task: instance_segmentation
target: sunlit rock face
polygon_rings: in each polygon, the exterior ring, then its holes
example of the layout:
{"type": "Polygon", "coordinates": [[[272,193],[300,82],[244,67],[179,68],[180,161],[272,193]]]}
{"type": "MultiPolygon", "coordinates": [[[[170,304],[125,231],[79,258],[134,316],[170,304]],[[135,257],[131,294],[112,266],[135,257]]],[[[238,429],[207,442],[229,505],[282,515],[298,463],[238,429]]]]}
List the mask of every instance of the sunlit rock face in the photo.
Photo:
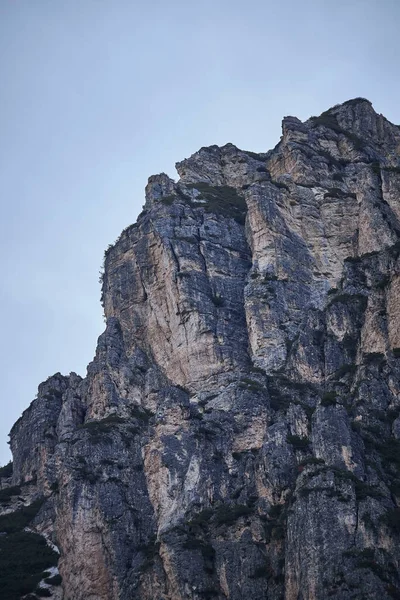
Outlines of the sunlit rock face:
{"type": "Polygon", "coordinates": [[[106,252],[102,296],[107,324],[85,378],[56,375],[39,387],[39,394],[10,432],[14,462],[13,485],[25,484],[30,500],[46,498],[32,526],[57,543],[61,553],[59,562],[64,600],[223,600],[334,600],[400,597],[399,558],[400,502],[400,129],[375,112],[369,101],[355,98],[303,123],[291,116],[283,120],[283,135],[274,150],[260,154],[243,151],[230,144],[203,148],[177,165],[177,183],[164,174],[149,177],[144,211],[106,252]]]}

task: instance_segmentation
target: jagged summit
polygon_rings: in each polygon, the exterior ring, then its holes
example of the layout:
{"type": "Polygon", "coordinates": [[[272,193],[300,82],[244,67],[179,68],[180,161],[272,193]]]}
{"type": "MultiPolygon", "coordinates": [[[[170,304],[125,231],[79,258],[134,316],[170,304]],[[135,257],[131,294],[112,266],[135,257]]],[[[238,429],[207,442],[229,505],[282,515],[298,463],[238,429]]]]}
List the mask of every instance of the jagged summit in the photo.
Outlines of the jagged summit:
{"type": "Polygon", "coordinates": [[[375,112],[367,99],[352,99],[302,123],[295,117],[284,117],[279,145],[265,153],[244,152],[232,144],[203,148],[177,164],[179,179],[175,182],[164,173],[150,177],[146,189],[146,205],[136,224],[127,228],[106,252],[102,290],[106,327],[85,378],[55,376],[39,387],[39,394],[10,432],[15,471],[0,471],[0,490],[5,500],[0,517],[0,552],[26,524],[59,545],[62,586],[51,585],[53,596],[67,600],[206,600],[341,600],[369,598],[393,599],[399,597],[400,439],[400,129],[375,112]]]}
{"type": "Polygon", "coordinates": [[[253,184],[284,178],[287,184],[293,181],[298,184],[310,184],[314,178],[310,171],[311,155],[314,154],[314,160],[329,163],[329,171],[337,170],[337,173],[328,173],[324,179],[324,185],[337,186],[331,181],[339,181],[347,163],[354,162],[372,164],[375,168],[392,169],[400,168],[399,155],[400,129],[375,112],[370,101],[363,98],[356,98],[334,106],[317,117],[311,117],[303,123],[298,118],[289,116],[284,118],[282,124],[283,137],[275,149],[265,153],[257,153],[241,150],[233,144],[229,143],[221,147],[215,145],[202,148],[187,159],[176,163],[179,179],[177,183],[164,174],[151,176],[146,190],[147,209],[155,202],[172,201],[181,202],[192,197],[187,188],[197,183],[202,183],[244,189],[253,184]],[[383,143],[387,150],[386,154],[381,152],[383,143]],[[289,151],[291,155],[287,161],[284,155],[289,151]],[[292,158],[297,154],[295,162],[292,158]]]}

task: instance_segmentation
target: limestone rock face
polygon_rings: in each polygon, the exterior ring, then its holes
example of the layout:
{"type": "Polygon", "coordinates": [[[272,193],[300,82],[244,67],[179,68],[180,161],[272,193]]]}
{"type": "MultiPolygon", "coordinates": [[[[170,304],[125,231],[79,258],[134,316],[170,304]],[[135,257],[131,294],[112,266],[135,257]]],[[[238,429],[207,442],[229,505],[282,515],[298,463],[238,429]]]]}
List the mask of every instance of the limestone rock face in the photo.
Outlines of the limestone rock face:
{"type": "Polygon", "coordinates": [[[85,378],[56,375],[39,387],[39,394],[10,432],[14,460],[13,485],[29,484],[30,498],[46,498],[33,524],[59,545],[64,600],[223,600],[326,600],[400,597],[400,392],[400,129],[376,113],[367,100],[355,98],[303,123],[291,116],[283,120],[283,136],[274,150],[257,155],[232,146],[203,148],[177,165],[177,183],[164,174],[149,177],[144,211],[106,252],[102,296],[107,324],[85,378]]]}

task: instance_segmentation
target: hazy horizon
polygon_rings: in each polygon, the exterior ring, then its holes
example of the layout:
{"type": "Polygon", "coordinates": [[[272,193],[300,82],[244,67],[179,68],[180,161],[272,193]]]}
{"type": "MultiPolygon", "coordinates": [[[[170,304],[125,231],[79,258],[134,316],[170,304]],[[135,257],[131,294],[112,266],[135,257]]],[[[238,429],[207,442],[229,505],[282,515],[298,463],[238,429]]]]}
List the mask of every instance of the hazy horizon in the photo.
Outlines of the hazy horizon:
{"type": "Polygon", "coordinates": [[[0,66],[3,84],[0,96],[2,143],[0,147],[0,186],[2,201],[0,306],[4,316],[1,358],[2,394],[0,399],[3,416],[0,427],[0,465],[10,460],[6,437],[13,423],[34,398],[39,383],[55,372],[84,374],[95,352],[97,338],[104,328],[98,279],[104,251],[127,225],[134,222],[144,203],[144,188],[150,175],[164,171],[176,180],[174,164],[205,146],[231,142],[241,148],[259,152],[271,149],[279,142],[282,117],[290,114],[304,120],[350,98],[361,96],[371,100],[376,110],[395,123],[400,123],[398,63],[400,52],[398,32],[400,6],[396,1],[357,0],[329,3],[322,0],[247,3],[205,0],[200,6],[181,1],[140,3],[127,0],[34,0],[3,0],[0,6],[0,66]]]}

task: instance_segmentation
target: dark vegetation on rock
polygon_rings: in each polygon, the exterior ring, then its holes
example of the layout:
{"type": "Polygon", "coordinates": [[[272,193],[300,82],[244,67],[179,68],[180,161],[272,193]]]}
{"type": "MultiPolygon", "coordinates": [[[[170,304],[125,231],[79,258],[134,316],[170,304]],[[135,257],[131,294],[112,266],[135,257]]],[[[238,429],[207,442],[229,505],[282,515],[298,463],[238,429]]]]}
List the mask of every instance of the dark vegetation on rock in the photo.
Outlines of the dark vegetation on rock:
{"type": "Polygon", "coordinates": [[[24,529],[37,514],[43,503],[41,499],[28,506],[18,510],[13,513],[0,516],[0,597],[4,600],[18,600],[22,596],[35,591],[39,582],[44,578],[43,574],[46,569],[57,564],[59,558],[57,553],[49,547],[45,539],[40,535],[24,529]]]}

